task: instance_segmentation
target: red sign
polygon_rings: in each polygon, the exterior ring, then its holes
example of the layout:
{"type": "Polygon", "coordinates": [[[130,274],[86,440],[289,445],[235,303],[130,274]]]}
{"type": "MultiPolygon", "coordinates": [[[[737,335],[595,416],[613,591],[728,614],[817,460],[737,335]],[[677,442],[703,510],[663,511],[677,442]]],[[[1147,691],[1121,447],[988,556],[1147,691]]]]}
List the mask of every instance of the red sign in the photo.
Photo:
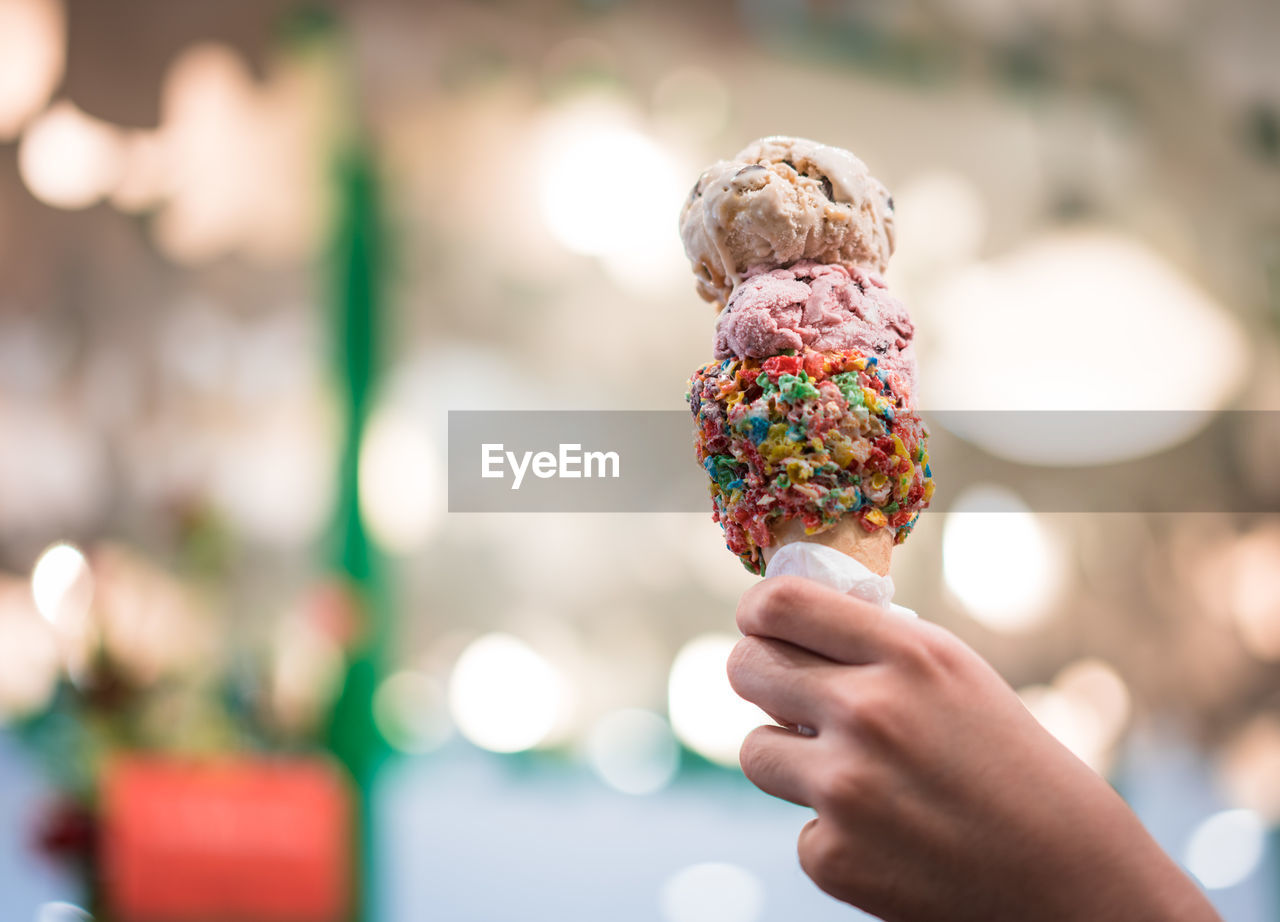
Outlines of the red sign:
{"type": "Polygon", "coordinates": [[[244,759],[192,762],[150,757],[135,757],[115,762],[106,774],[102,794],[102,866],[105,895],[112,918],[125,922],[343,922],[350,915],[353,829],[350,789],[340,769],[322,759],[244,759]]]}

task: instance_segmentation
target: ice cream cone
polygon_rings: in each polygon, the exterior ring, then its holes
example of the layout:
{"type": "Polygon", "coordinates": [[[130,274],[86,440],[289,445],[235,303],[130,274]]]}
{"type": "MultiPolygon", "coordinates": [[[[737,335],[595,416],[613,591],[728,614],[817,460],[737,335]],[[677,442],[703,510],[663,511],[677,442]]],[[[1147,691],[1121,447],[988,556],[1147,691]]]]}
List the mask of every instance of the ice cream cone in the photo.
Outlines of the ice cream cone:
{"type": "Polygon", "coordinates": [[[867,532],[854,516],[844,516],[831,529],[812,535],[806,535],[803,523],[798,519],[790,519],[781,526],[773,529],[774,544],[761,549],[766,565],[782,545],[803,541],[822,544],[831,547],[856,560],[878,575],[887,576],[889,572],[891,557],[895,544],[892,529],[881,528],[873,532],[867,532]]]}
{"type": "MultiPolygon", "coordinates": [[[[800,138],[773,136],[751,143],[730,161],[720,161],[704,171],[681,212],[681,234],[702,296],[719,304],[712,360],[691,375],[686,396],[696,424],[695,458],[707,473],[714,517],[723,529],[726,547],[753,573],[762,574],[780,546],[808,541],[830,547],[883,578],[888,575],[893,546],[906,538],[934,492],[925,429],[917,408],[914,324],[882,278],[894,245],[892,197],[853,154],[800,138]],[[805,534],[803,522],[831,521],[836,523],[816,534],[805,534]]],[[[775,571],[791,566],[779,559],[775,571]]]]}

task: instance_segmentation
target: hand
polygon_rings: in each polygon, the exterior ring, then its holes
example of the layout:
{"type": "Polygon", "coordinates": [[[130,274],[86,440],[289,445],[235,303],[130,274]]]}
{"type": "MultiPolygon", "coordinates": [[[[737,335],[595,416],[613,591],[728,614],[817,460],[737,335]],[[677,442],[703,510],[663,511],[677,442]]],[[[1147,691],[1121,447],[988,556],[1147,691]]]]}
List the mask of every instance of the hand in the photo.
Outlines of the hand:
{"type": "Polygon", "coordinates": [[[782,724],[754,729],[740,749],[745,775],[766,793],[815,809],[818,815],[801,830],[798,847],[801,866],[824,892],[892,922],[932,920],[1139,922],[1216,922],[1220,919],[1195,884],[1170,860],[1110,786],[1044,731],[1001,677],[973,651],[937,624],[902,617],[806,580],[784,577],[763,581],[743,595],[736,618],[743,637],[729,658],[729,678],[736,691],[782,724]]]}

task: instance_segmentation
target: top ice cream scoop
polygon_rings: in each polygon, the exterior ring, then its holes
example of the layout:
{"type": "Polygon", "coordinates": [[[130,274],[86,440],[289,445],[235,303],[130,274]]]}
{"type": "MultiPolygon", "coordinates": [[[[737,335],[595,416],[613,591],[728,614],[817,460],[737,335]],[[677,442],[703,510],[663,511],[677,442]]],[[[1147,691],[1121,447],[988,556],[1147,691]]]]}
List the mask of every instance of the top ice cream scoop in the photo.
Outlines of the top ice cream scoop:
{"type": "Polygon", "coordinates": [[[681,212],[680,227],[686,253],[692,264],[700,296],[723,307],[732,291],[752,269],[786,267],[802,259],[884,271],[894,247],[893,205],[890,195],[859,158],[842,149],[799,138],[776,136],[753,141],[730,161],[720,161],[703,172],[681,212]]]}

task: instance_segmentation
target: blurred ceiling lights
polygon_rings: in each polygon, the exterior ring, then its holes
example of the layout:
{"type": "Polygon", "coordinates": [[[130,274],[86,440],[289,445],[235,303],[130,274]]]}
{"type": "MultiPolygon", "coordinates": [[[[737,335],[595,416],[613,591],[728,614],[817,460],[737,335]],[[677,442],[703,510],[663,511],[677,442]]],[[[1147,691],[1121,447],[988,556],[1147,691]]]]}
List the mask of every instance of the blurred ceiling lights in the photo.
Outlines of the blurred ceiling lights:
{"type": "Polygon", "coordinates": [[[943,573],[946,585],[973,618],[991,630],[1013,633],[1029,630],[1040,625],[1051,612],[1064,587],[1064,562],[1059,544],[1018,497],[1002,487],[978,485],[959,495],[946,516],[943,534],[943,573]]]}
{"type": "Polygon", "coordinates": [[[671,153],[636,125],[637,118],[625,104],[610,97],[592,96],[555,110],[544,119],[536,139],[538,172],[537,200],[544,223],[554,239],[571,252],[598,257],[613,280],[626,289],[641,292],[662,291],[684,279],[684,260],[672,222],[685,192],[687,174],[671,153]]]}
{"type": "Polygon", "coordinates": [[[39,908],[33,922],[93,922],[93,917],[85,910],[71,903],[63,901],[44,902],[39,908]]]}
{"type": "MultiPolygon", "coordinates": [[[[220,653],[219,626],[205,614],[192,587],[128,548],[109,544],[96,546],[92,555],[95,581],[92,633],[99,635],[102,649],[114,664],[131,681],[145,686],[178,675],[190,680],[191,676],[216,670],[220,653]]],[[[72,671],[73,682],[78,674],[72,671]]]]}
{"type": "Polygon", "coordinates": [[[739,767],[738,753],[744,738],[754,727],[773,722],[762,710],[739,697],[729,684],[726,672],[728,656],[739,638],[727,634],[709,633],[693,638],[678,653],[670,669],[668,687],[668,708],[672,725],[678,738],[691,749],[710,760],[731,768],[739,767]]]}
{"type": "Polygon", "coordinates": [[[655,85],[652,96],[652,111],[655,131],[677,143],[709,142],[727,126],[730,115],[731,103],[730,94],[723,80],[711,71],[697,67],[681,67],[670,72],[655,85]]]}
{"type": "Polygon", "coordinates": [[[6,394],[0,393],[0,522],[0,527],[12,533],[48,534],[52,529],[71,534],[89,526],[102,511],[108,497],[109,471],[105,448],[97,433],[83,425],[79,417],[63,402],[5,401],[6,394]]]}
{"type": "Polygon", "coordinates": [[[26,39],[21,52],[8,53],[8,45],[33,28],[35,11],[50,5],[32,0],[0,0],[0,140],[24,126],[19,149],[19,171],[33,196],[55,208],[82,209],[106,199],[123,212],[156,212],[152,228],[158,248],[177,262],[195,265],[236,251],[266,261],[293,260],[310,252],[324,223],[326,152],[334,136],[336,117],[326,110],[322,88],[327,78],[317,55],[294,54],[273,61],[268,81],[258,84],[240,54],[226,46],[210,43],[194,45],[176,58],[163,81],[161,125],[150,131],[127,131],[87,115],[65,99],[36,116],[61,72],[61,38],[58,34],[57,58],[45,66],[54,76],[45,81],[29,55],[40,54],[41,40],[26,39]],[[27,24],[11,34],[4,28],[15,15],[27,24]],[[14,75],[14,61],[32,69],[32,75],[14,75]]]}
{"type": "Polygon", "coordinates": [[[38,611],[53,628],[60,661],[72,681],[79,681],[89,667],[93,649],[98,641],[97,631],[90,613],[95,602],[95,581],[85,558],[79,549],[64,543],[57,543],[46,549],[36,561],[31,574],[31,596],[38,611]]]}
{"type": "Polygon", "coordinates": [[[50,624],[42,618],[33,605],[29,587],[24,581],[0,576],[0,726],[8,721],[21,719],[42,710],[53,696],[61,670],[61,659],[58,643],[50,624]]]}
{"type": "Polygon", "coordinates": [[[980,191],[973,181],[962,174],[942,169],[935,169],[910,177],[895,193],[895,216],[896,245],[890,273],[919,271],[930,276],[967,264],[977,257],[986,235],[988,218],[986,205],[980,191]]]}
{"type": "Polygon", "coordinates": [[[92,649],[96,641],[96,633],[90,615],[95,593],[95,584],[86,559],[79,549],[64,543],[57,543],[45,550],[36,561],[31,573],[31,594],[38,611],[54,628],[61,659],[72,679],[77,680],[88,667],[92,649]]]}
{"type": "Polygon", "coordinates": [[[959,271],[935,290],[928,308],[929,324],[922,329],[923,404],[931,410],[988,411],[949,414],[941,422],[994,454],[1023,463],[1061,465],[1106,463],[1152,454],[1193,436],[1236,394],[1248,367],[1249,347],[1235,319],[1148,248],[1132,238],[1101,229],[1057,230],[1006,256],[959,271]],[[1087,412],[1049,416],[1031,439],[1024,426],[1010,425],[1000,410],[1087,412]],[[1096,413],[1126,411],[1122,424],[1098,427],[1096,413]]]}
{"type": "MultiPolygon", "coordinates": [[[[201,262],[236,250],[264,259],[294,258],[308,251],[321,225],[319,210],[324,200],[322,175],[329,165],[323,155],[332,117],[324,114],[318,86],[325,78],[311,60],[283,59],[275,61],[269,81],[257,85],[244,59],[231,47],[210,43],[192,46],[175,60],[165,79],[162,94],[162,122],[158,136],[165,149],[166,168],[158,173],[165,203],[157,218],[155,233],[159,247],[178,262],[201,262]]],[[[136,149],[142,157],[159,157],[144,146],[136,149]]]]}
{"type": "Polygon", "coordinates": [[[1218,812],[1205,819],[1194,831],[1188,841],[1184,855],[1184,865],[1208,889],[1223,889],[1236,885],[1250,876],[1260,864],[1266,848],[1266,825],[1256,812],[1246,809],[1231,809],[1218,812]]]}
{"type": "Polygon", "coordinates": [[[375,722],[384,739],[400,752],[419,754],[435,750],[445,743],[453,732],[447,713],[445,691],[441,683],[431,676],[415,670],[401,670],[390,675],[379,686],[372,701],[375,722]]]}
{"type": "Polygon", "coordinates": [[[1272,714],[1261,714],[1250,720],[1225,748],[1220,768],[1224,785],[1236,803],[1256,811],[1272,824],[1280,823],[1280,718],[1272,714]]]}
{"type": "Polygon", "coordinates": [[[280,547],[297,547],[314,538],[326,525],[333,505],[338,457],[336,412],[323,395],[302,394],[276,399],[235,416],[231,425],[213,426],[217,437],[211,447],[211,467],[207,470],[209,498],[247,538],[280,547]]]}
{"type": "Polygon", "coordinates": [[[741,866],[725,862],[705,862],[683,868],[664,882],[659,899],[663,922],[756,922],[762,917],[765,901],[764,886],[756,875],[741,866]]]}
{"type": "Polygon", "coordinates": [[[18,153],[18,165],[23,180],[33,195],[48,205],[66,209],[86,208],[102,200],[116,185],[121,174],[123,157],[123,138],[118,128],[84,114],[67,100],[56,104],[36,118],[23,134],[18,153]]]}
{"type": "Polygon", "coordinates": [[[359,492],[361,509],[371,534],[383,547],[395,553],[406,554],[418,549],[440,523],[445,506],[443,495],[445,487],[437,458],[424,424],[411,414],[386,405],[376,413],[368,425],[362,442],[359,461],[359,492]]]}
{"type": "Polygon", "coordinates": [[[1122,678],[1110,665],[1094,658],[1073,663],[1061,670],[1050,685],[1024,688],[1018,692],[1025,705],[1044,727],[1079,758],[1100,774],[1106,774],[1113,749],[1125,727],[1130,713],[1130,694],[1122,678]]]}
{"type": "Polygon", "coordinates": [[[591,729],[586,740],[586,751],[591,768],[609,786],[625,794],[642,795],[654,793],[669,785],[677,773],[680,762],[679,747],[668,723],[661,715],[645,709],[623,708],[609,713],[600,718],[591,729]]]}
{"type": "Polygon", "coordinates": [[[42,552],[33,568],[31,580],[32,594],[38,611],[52,624],[78,621],[86,615],[92,600],[92,577],[84,555],[76,548],[66,543],[57,543],[42,552]]]}
{"type": "Polygon", "coordinates": [[[567,682],[551,663],[523,641],[509,634],[493,633],[481,637],[468,645],[454,665],[448,688],[449,706],[456,726],[465,737],[476,745],[494,752],[505,753],[527,750],[543,742],[562,720],[569,703],[567,682]]]}
{"type": "Polygon", "coordinates": [[[45,106],[54,89],[62,79],[65,63],[65,11],[61,0],[0,0],[0,142],[9,141],[16,137],[26,123],[45,106]]]}
{"type": "Polygon", "coordinates": [[[1280,661],[1280,528],[1272,526],[1258,529],[1238,539],[1222,561],[1225,572],[1220,571],[1217,577],[1225,583],[1229,609],[1243,644],[1254,656],[1267,661],[1280,661]]]}

